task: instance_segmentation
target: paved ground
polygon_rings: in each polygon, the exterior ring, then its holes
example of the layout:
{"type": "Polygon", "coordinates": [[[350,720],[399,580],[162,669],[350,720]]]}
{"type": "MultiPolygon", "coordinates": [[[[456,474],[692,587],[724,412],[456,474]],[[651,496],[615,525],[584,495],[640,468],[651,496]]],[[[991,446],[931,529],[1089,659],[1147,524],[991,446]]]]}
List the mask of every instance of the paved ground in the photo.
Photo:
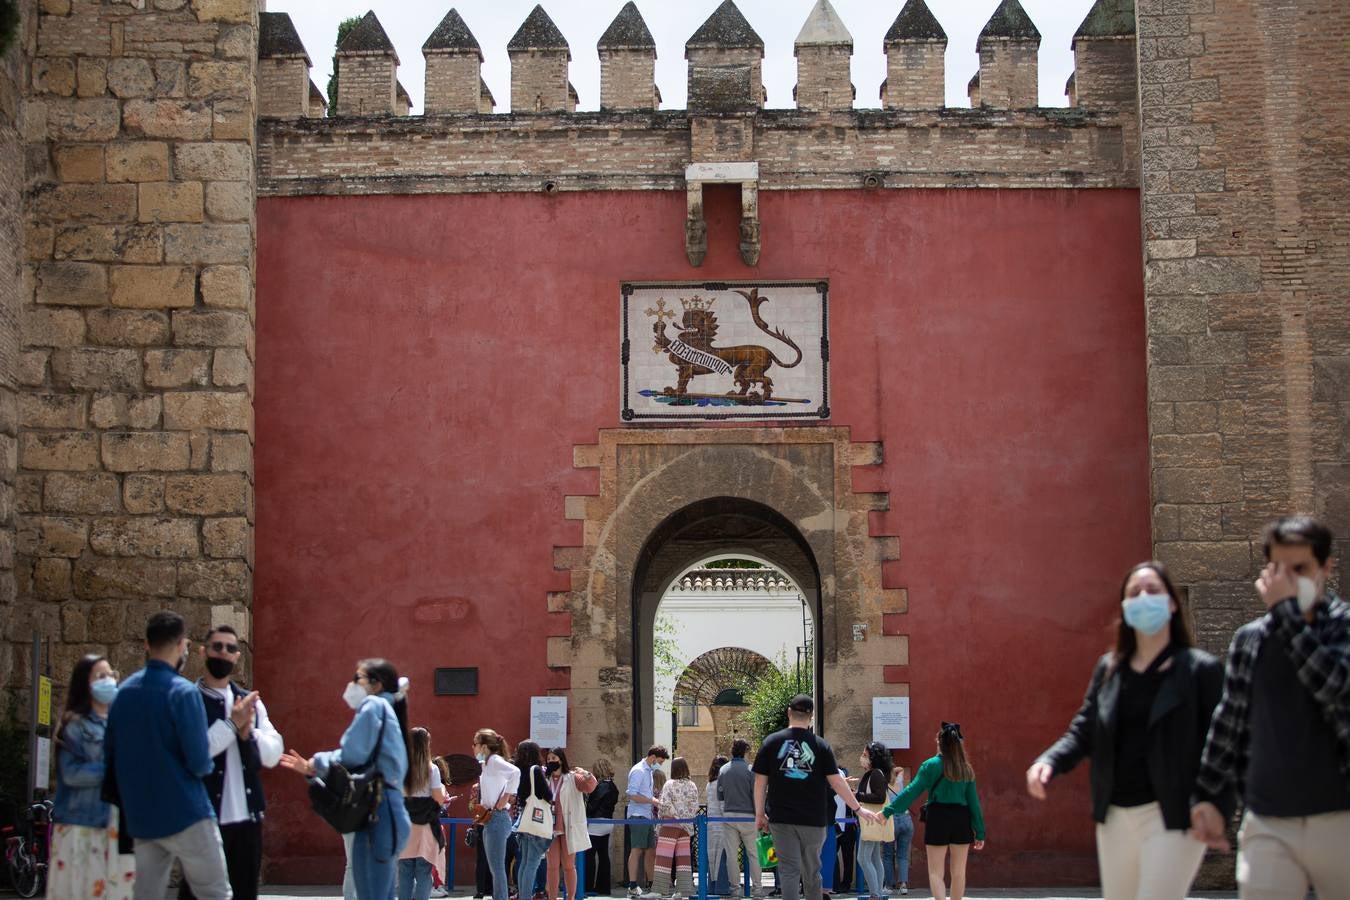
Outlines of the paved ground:
{"type": "MultiPolygon", "coordinates": [[[[1050,889],[971,889],[965,896],[979,900],[1080,900],[1084,898],[1097,898],[1101,896],[1100,890],[1054,888],[1050,889]]],[[[338,887],[314,886],[264,886],[261,894],[273,900],[307,900],[311,898],[334,898],[342,896],[338,887]]],[[[1213,898],[1217,900],[1227,900],[1238,897],[1235,892],[1207,892],[1197,891],[1190,894],[1190,898],[1213,898]]],[[[911,891],[906,899],[921,900],[932,897],[927,890],[917,889],[911,891]]],[[[450,896],[457,898],[471,898],[471,893],[458,893],[450,896]]],[[[842,900],[853,900],[852,895],[834,895],[842,900]]]]}

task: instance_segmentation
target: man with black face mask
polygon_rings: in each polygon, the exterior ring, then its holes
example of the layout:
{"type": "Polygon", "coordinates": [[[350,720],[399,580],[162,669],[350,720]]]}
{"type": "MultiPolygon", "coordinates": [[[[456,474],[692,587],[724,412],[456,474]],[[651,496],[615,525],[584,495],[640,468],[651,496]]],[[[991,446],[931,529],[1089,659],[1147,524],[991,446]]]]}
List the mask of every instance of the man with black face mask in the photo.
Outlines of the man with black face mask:
{"type": "MultiPolygon", "coordinates": [[[[264,767],[276,767],[284,751],[284,740],[271,723],[257,691],[248,692],[230,680],[242,653],[236,629],[228,625],[217,625],[207,634],[201,649],[207,673],[197,683],[207,718],[209,749],[213,759],[213,770],[203,780],[217,817],[234,900],[256,900],[262,856],[261,840],[264,798],[259,772],[264,767]]],[[[179,889],[179,900],[193,899],[192,887],[185,878],[179,889]]]]}

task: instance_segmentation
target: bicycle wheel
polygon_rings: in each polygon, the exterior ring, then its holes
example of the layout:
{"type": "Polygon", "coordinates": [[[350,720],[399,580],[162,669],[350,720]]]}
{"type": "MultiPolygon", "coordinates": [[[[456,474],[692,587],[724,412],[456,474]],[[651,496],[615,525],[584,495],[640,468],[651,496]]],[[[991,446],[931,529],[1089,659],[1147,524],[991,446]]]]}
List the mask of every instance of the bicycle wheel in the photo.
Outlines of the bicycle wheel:
{"type": "Polygon", "coordinates": [[[41,887],[39,873],[34,859],[27,854],[26,850],[22,850],[8,860],[8,866],[11,885],[21,898],[33,898],[38,894],[41,887]]]}

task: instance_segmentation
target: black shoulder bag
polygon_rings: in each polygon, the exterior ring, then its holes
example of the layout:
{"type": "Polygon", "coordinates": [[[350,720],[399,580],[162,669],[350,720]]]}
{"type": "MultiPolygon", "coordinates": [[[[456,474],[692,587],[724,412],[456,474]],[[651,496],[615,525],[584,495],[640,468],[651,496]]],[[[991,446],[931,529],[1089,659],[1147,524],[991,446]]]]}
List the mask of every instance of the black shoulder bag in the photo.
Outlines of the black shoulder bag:
{"type": "Polygon", "coordinates": [[[927,822],[928,808],[934,797],[937,785],[941,783],[944,776],[940,774],[939,778],[929,790],[929,800],[921,805],[919,817],[921,822],[927,822]]]}
{"type": "Polygon", "coordinates": [[[350,771],[338,762],[331,763],[326,776],[310,779],[309,793],[312,809],[341,834],[356,832],[373,822],[382,798],[383,778],[374,764],[378,758],[387,717],[382,709],[382,719],[376,744],[366,764],[350,771]]]}

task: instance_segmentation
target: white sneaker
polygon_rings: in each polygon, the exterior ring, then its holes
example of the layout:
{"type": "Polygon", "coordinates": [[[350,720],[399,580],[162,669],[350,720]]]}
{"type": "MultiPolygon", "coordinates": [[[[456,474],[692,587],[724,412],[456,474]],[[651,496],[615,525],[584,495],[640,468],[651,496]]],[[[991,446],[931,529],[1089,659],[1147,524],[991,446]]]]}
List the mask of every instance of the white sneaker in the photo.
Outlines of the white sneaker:
{"type": "Polygon", "coordinates": [[[435,898],[445,898],[449,896],[448,892],[446,891],[444,887],[433,887],[430,892],[429,896],[435,898]]]}

